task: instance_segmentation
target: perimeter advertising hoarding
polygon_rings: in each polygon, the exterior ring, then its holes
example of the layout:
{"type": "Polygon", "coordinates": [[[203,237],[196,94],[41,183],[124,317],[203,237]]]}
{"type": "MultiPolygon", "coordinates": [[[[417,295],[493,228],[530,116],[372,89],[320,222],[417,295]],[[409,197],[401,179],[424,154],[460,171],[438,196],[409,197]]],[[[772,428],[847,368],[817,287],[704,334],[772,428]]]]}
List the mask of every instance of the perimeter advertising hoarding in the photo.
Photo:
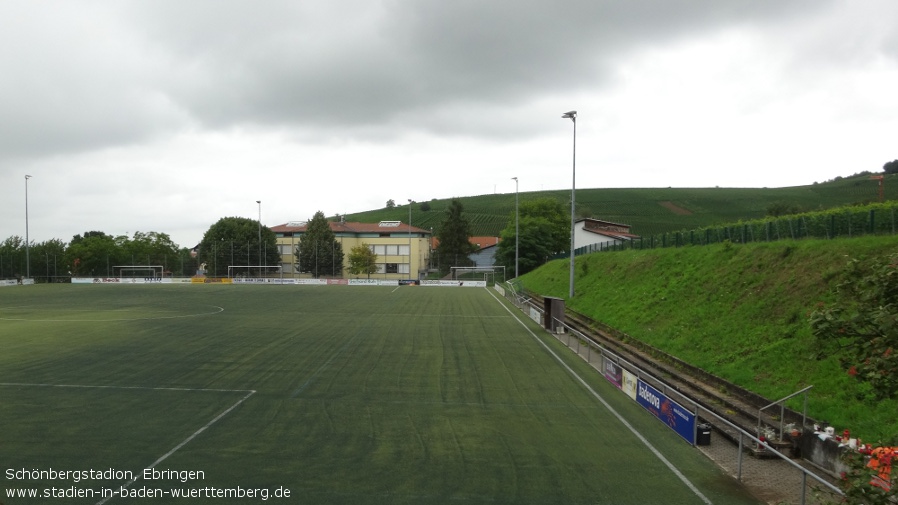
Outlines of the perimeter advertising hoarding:
{"type": "Polygon", "coordinates": [[[448,280],[425,280],[420,283],[423,286],[457,287],[486,287],[486,281],[470,281],[448,280]]]}
{"type": "Polygon", "coordinates": [[[639,379],[637,385],[637,402],[656,417],[666,424],[689,443],[695,445],[695,415],[687,410],[650,385],[639,379]]]}
{"type": "Polygon", "coordinates": [[[70,280],[72,284],[170,284],[174,281],[170,278],[121,278],[110,277],[100,278],[80,278],[74,277],[70,280]]]}
{"type": "Polygon", "coordinates": [[[622,375],[623,369],[618,364],[614,362],[605,355],[603,358],[603,367],[602,372],[606,379],[620,389],[622,388],[622,375]]]}
{"type": "Polygon", "coordinates": [[[637,401],[637,389],[638,377],[634,374],[623,368],[622,379],[622,391],[629,396],[632,400],[637,401]]]}

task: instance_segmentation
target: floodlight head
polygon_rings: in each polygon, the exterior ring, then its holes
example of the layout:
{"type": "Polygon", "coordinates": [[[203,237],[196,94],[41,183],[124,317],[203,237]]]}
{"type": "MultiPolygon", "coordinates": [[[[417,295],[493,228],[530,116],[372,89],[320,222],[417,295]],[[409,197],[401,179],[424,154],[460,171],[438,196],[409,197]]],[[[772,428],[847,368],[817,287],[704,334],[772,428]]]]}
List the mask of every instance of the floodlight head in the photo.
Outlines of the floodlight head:
{"type": "Polygon", "coordinates": [[[25,175],[25,179],[27,180],[33,177],[30,175],[25,175]]]}
{"type": "Polygon", "coordinates": [[[261,204],[261,200],[257,200],[256,202],[257,204],[261,204]]]}
{"type": "Polygon", "coordinates": [[[562,118],[568,118],[574,121],[576,120],[577,112],[578,111],[570,111],[563,114],[562,118]]]}
{"type": "Polygon", "coordinates": [[[513,177],[510,179],[517,181],[518,179],[518,177],[513,177]]]}

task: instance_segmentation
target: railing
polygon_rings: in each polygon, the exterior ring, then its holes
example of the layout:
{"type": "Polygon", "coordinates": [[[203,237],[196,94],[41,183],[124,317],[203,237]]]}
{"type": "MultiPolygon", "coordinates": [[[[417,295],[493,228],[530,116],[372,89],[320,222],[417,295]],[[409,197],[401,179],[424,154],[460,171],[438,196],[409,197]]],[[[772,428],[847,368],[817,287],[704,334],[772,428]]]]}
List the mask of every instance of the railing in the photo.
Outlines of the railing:
{"type": "MultiPolygon", "coordinates": [[[[800,505],[806,504],[809,477],[833,494],[839,496],[844,496],[841,490],[825,479],[797,463],[771,446],[757,434],[752,434],[703,406],[694,399],[669,386],[666,382],[623,357],[597,343],[593,339],[560,320],[554,320],[565,329],[565,333],[552,335],[601,373],[602,361],[608,359],[643,380],[647,380],[668,396],[680,400],[685,407],[691,407],[697,419],[712,420],[720,426],[726,426],[738,435],[738,445],[736,449],[736,479],[743,483],[743,470],[746,444],[753,444],[756,448],[761,449],[785,462],[789,466],[801,472],[800,505]]],[[[544,309],[506,283],[504,287],[504,296],[525,313],[536,311],[544,318],[546,314],[544,309]]],[[[807,393],[808,387],[761,409],[761,411],[801,393],[807,393]]],[[[771,469],[769,478],[776,478],[781,469],[771,469]]]]}

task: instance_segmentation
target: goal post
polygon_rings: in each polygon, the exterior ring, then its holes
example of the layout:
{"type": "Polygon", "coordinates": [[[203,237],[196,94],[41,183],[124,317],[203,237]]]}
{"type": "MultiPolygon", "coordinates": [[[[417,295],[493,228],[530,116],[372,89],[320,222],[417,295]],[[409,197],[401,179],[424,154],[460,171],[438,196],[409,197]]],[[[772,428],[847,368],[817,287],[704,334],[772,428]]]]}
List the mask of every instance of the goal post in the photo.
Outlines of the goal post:
{"type": "Polygon", "coordinates": [[[482,280],[486,281],[488,285],[505,282],[505,266],[496,266],[482,267],[450,267],[452,280],[482,280]]]}
{"type": "Polygon", "coordinates": [[[164,274],[164,267],[161,265],[121,265],[112,267],[113,277],[124,278],[140,277],[141,278],[162,278],[164,274]],[[134,275],[134,274],[143,272],[143,275],[134,275]],[[125,275],[127,272],[133,275],[125,275]]]}
{"type": "Polygon", "coordinates": [[[227,278],[244,277],[272,277],[272,274],[282,274],[281,265],[229,265],[227,278]]]}

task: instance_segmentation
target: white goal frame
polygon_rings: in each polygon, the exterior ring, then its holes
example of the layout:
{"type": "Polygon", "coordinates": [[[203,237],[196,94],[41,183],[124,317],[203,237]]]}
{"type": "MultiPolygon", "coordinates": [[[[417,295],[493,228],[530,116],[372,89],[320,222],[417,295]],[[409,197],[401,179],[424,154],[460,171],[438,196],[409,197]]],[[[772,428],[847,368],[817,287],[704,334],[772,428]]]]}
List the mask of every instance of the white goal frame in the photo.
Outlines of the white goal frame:
{"type": "Polygon", "coordinates": [[[257,266],[249,265],[228,265],[228,271],[227,278],[233,278],[237,276],[233,272],[238,269],[247,269],[248,273],[252,269],[258,269],[260,273],[261,273],[269,269],[278,269],[276,273],[283,273],[280,265],[255,265],[257,266]]]}
{"type": "MultiPolygon", "coordinates": [[[[112,267],[113,277],[126,278],[125,272],[135,272],[139,271],[150,272],[152,275],[147,275],[137,276],[139,278],[164,278],[164,266],[160,265],[120,265],[112,267]],[[118,275],[116,275],[116,269],[118,269],[118,275]]],[[[133,278],[136,276],[133,275],[127,278],[133,278]]]]}
{"type": "MultiPolygon", "coordinates": [[[[452,280],[460,280],[459,277],[466,274],[483,274],[482,280],[492,284],[505,282],[506,278],[506,267],[501,265],[486,267],[450,267],[452,280]],[[496,275],[501,273],[501,280],[496,281],[496,275]]],[[[474,280],[481,280],[479,279],[471,279],[474,280]]]]}

